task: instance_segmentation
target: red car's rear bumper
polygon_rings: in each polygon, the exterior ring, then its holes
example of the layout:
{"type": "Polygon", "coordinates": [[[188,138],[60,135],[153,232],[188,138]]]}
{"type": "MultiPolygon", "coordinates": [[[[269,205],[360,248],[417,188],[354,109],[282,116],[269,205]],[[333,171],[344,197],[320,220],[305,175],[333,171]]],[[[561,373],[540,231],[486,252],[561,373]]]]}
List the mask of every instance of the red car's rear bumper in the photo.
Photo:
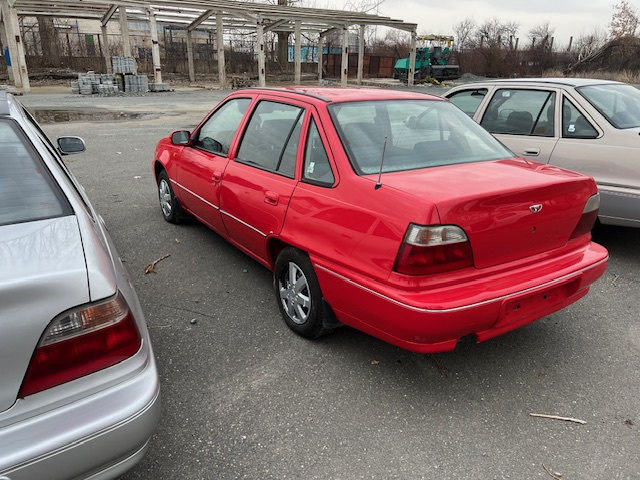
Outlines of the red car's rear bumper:
{"type": "Polygon", "coordinates": [[[420,353],[435,353],[454,349],[459,339],[470,334],[476,335],[478,341],[483,341],[517,328],[566,307],[587,294],[590,285],[604,273],[608,260],[607,250],[594,243],[587,243],[579,251],[573,250],[563,255],[519,265],[514,262],[513,268],[500,270],[462,283],[453,283],[435,288],[417,289],[402,289],[373,281],[344,268],[312,257],[323,294],[341,322],[403,348],[420,353]]]}

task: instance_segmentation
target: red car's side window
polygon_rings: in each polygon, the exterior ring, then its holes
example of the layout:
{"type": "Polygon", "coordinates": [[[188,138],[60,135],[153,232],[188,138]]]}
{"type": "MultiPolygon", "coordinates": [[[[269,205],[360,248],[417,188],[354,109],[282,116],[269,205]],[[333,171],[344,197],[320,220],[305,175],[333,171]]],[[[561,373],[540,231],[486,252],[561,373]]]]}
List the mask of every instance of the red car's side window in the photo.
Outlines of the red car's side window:
{"type": "Polygon", "coordinates": [[[241,162],[256,166],[262,169],[282,174],[291,178],[295,177],[295,164],[304,113],[304,109],[296,106],[269,101],[262,101],[257,106],[249,122],[237,155],[237,160],[241,162]]]}
{"type": "Polygon", "coordinates": [[[214,112],[198,131],[194,140],[194,146],[201,149],[212,153],[226,155],[228,152],[232,141],[240,123],[247,109],[251,102],[249,98],[242,98],[231,100],[214,112]]]}
{"type": "Polygon", "coordinates": [[[309,130],[306,144],[303,175],[303,179],[311,183],[327,186],[333,185],[335,180],[328,157],[318,130],[314,120],[312,118],[309,130]]]}

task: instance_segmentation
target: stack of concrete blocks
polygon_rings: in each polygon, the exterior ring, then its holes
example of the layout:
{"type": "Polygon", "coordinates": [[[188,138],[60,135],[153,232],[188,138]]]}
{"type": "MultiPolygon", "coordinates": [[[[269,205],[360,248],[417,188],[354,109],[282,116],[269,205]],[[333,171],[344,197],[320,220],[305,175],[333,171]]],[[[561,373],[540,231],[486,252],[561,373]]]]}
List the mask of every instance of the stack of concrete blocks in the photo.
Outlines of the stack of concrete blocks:
{"type": "Polygon", "coordinates": [[[96,74],[92,71],[90,71],[85,74],[78,74],[78,81],[71,84],[71,92],[73,93],[85,95],[97,94],[106,95],[114,95],[118,93],[118,89],[114,75],[96,74]]]}
{"type": "Polygon", "coordinates": [[[125,89],[125,93],[132,93],[136,94],[145,93],[149,91],[148,78],[144,75],[124,75],[125,89]]]}
{"type": "Polygon", "coordinates": [[[122,57],[114,56],[112,59],[112,63],[113,71],[118,83],[119,88],[127,94],[143,94],[149,91],[148,80],[147,75],[137,75],[137,64],[135,58],[131,57],[122,57]]]}
{"type": "Polygon", "coordinates": [[[169,83],[150,83],[148,84],[149,88],[149,91],[154,92],[166,92],[171,91],[171,88],[169,83]]]}
{"type": "Polygon", "coordinates": [[[137,63],[134,57],[129,57],[113,56],[112,59],[112,68],[114,74],[137,74],[137,63]]]}

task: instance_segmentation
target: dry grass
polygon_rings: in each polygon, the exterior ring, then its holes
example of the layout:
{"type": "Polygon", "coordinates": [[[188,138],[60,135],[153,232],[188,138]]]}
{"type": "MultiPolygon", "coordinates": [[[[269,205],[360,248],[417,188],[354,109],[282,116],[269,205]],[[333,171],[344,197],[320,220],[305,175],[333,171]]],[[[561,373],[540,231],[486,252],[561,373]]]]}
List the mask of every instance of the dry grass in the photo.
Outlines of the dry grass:
{"type": "Polygon", "coordinates": [[[640,72],[624,70],[615,72],[598,70],[598,71],[579,72],[568,75],[561,70],[557,69],[548,70],[543,73],[543,77],[561,77],[584,78],[591,78],[616,81],[633,84],[640,84],[640,72]]]}

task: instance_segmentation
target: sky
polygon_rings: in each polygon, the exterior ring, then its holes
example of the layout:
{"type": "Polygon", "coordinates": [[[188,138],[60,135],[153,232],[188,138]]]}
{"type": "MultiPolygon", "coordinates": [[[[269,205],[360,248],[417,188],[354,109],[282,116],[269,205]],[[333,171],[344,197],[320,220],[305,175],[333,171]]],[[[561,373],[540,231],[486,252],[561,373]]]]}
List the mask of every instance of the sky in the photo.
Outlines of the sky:
{"type": "MultiPolygon", "coordinates": [[[[478,23],[495,18],[504,23],[513,21],[519,23],[518,37],[523,41],[528,38],[529,29],[548,21],[555,32],[555,45],[567,45],[571,36],[575,38],[591,33],[597,28],[607,33],[614,6],[619,0],[439,0],[384,0],[377,13],[383,16],[418,24],[418,34],[428,34],[454,35],[453,26],[466,18],[472,18],[478,23]]],[[[316,6],[322,8],[343,9],[346,0],[316,0],[316,6]]],[[[373,4],[373,0],[350,0],[355,4],[373,4]]],[[[632,6],[637,2],[631,1],[632,6]]]]}

